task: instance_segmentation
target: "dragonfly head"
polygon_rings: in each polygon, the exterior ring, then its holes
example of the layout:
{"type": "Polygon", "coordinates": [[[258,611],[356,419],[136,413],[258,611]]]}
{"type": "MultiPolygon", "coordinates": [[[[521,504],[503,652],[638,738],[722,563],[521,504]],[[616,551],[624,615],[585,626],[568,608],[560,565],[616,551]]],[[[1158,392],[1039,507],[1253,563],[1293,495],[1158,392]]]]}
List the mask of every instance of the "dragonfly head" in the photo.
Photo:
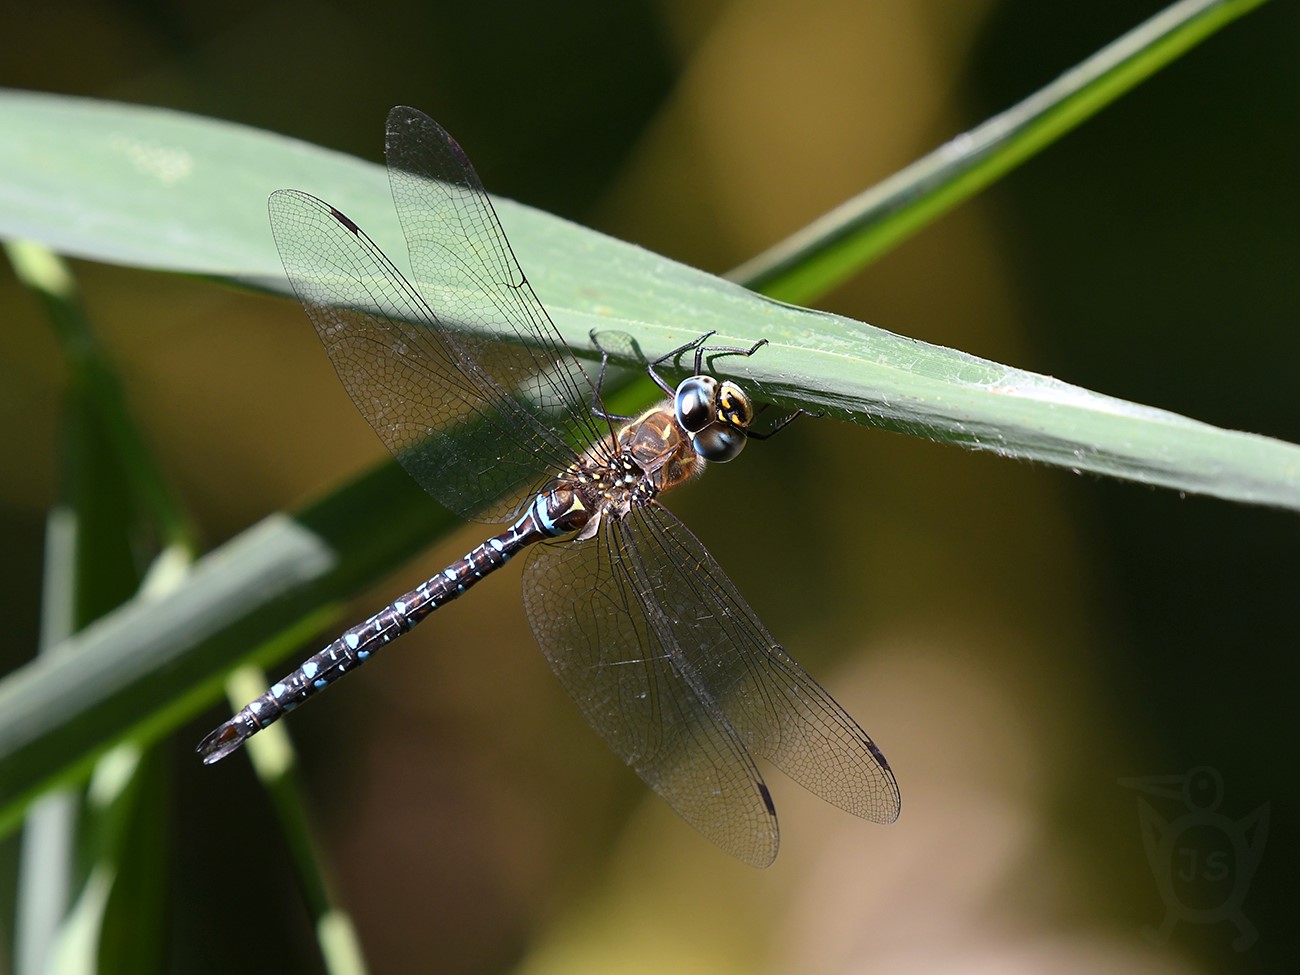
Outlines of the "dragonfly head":
{"type": "Polygon", "coordinates": [[[749,397],[734,383],[705,375],[696,375],[681,381],[674,394],[674,414],[678,424],[686,431],[697,454],[706,461],[725,462],[737,457],[747,441],[746,432],[755,414],[749,397]]]}

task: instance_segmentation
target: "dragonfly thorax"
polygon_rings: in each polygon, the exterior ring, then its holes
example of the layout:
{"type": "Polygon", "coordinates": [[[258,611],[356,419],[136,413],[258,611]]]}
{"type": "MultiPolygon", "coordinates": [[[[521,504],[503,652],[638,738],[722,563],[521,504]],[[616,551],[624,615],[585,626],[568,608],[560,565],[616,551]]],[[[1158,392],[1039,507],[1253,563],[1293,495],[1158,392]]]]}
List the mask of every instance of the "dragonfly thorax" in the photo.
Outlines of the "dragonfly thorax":
{"type": "Polygon", "coordinates": [[[647,505],[661,493],[679,485],[704,470],[704,461],[692,447],[690,435],[676,422],[672,402],[665,401],[624,425],[609,439],[585,452],[579,462],[537,499],[549,525],[578,533],[577,540],[583,540],[594,535],[603,517],[623,518],[632,508],[647,505]]]}
{"type": "Polygon", "coordinates": [[[632,503],[646,503],[659,493],[670,490],[702,472],[705,459],[694,448],[692,434],[677,420],[673,401],[664,401],[630,422],[618,431],[616,439],[618,455],[632,461],[642,474],[642,484],[634,485],[632,503]]]}

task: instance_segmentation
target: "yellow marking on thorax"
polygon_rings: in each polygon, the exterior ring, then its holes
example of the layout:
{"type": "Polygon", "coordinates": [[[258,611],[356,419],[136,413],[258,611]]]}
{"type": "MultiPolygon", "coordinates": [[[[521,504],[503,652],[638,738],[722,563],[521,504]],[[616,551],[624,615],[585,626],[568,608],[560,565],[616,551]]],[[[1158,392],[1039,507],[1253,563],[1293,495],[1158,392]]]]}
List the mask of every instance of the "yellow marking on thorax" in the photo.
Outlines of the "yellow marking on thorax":
{"type": "Polygon", "coordinates": [[[685,432],[677,425],[670,402],[665,401],[646,411],[619,431],[619,444],[648,476],[659,492],[666,491],[689,479],[703,468],[685,432]]]}

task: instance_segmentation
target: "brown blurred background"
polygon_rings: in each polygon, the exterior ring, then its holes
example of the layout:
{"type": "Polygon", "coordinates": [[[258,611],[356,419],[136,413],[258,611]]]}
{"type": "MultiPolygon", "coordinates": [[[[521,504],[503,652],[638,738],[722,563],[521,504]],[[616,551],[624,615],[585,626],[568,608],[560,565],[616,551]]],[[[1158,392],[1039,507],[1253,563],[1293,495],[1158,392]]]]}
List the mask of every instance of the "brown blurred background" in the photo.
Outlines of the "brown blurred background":
{"type": "MultiPolygon", "coordinates": [[[[1297,540],[1296,516],[1101,481],[828,421],[804,423],[671,500],[779,638],[865,726],[891,759],[904,794],[901,821],[881,829],[827,807],[772,771],[785,842],[775,867],[759,873],[714,851],[602,748],[549,674],[522,617],[517,567],[446,610],[385,659],[291,720],[322,834],[375,972],[1282,971],[1297,952],[1297,540]],[[1268,836],[1242,907],[1260,940],[1238,953],[1232,921],[1181,924],[1162,948],[1141,935],[1166,914],[1138,821],[1141,801],[1171,821],[1190,807],[1123,787],[1120,778],[1185,772],[1202,765],[1222,774],[1224,825],[1201,816],[1180,839],[1183,900],[1213,909],[1250,866],[1232,847],[1241,817],[1269,803],[1268,836]]],[[[245,122],[379,161],[386,109],[407,102],[437,117],[464,145],[490,189],[719,273],[1046,82],[1162,7],[1158,2],[736,2],[324,5],[236,0],[101,4],[86,1],[7,12],[0,84],[165,106],[245,122]]],[[[1221,425],[1299,442],[1300,91],[1295,55],[1300,9],[1276,2],[1245,18],[820,303],[889,329],[1221,425]]],[[[199,282],[78,263],[87,305],[158,454],[213,545],[268,513],[309,499],[381,458],[382,447],[346,399],[299,306],[199,282]]],[[[201,771],[190,750],[216,712],[176,736],[174,750],[172,970],[230,972],[271,951],[278,971],[320,970],[268,807],[243,762],[201,771]]],[[[2,670],[19,666],[35,647],[43,511],[55,495],[61,366],[39,306],[0,269],[0,491],[2,670]]],[[[482,539],[471,525],[356,602],[358,620],[482,539]]],[[[12,840],[0,847],[6,878],[15,854],[12,840]]]]}

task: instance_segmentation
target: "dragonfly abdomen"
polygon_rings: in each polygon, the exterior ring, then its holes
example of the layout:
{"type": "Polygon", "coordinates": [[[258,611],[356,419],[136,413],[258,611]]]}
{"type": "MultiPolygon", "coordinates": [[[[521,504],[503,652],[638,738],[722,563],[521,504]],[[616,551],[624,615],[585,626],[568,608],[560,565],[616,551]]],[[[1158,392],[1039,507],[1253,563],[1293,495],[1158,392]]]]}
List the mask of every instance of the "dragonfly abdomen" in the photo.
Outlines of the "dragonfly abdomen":
{"type": "Polygon", "coordinates": [[[453,600],[508,561],[510,557],[529,544],[570,531],[566,526],[572,519],[573,508],[565,492],[551,491],[540,494],[520,519],[506,531],[478,545],[467,554],[317,652],[206,737],[197,748],[205,764],[215,763],[238,748],[244,741],[366,661],[386,645],[401,636],[442,605],[453,600]]]}

